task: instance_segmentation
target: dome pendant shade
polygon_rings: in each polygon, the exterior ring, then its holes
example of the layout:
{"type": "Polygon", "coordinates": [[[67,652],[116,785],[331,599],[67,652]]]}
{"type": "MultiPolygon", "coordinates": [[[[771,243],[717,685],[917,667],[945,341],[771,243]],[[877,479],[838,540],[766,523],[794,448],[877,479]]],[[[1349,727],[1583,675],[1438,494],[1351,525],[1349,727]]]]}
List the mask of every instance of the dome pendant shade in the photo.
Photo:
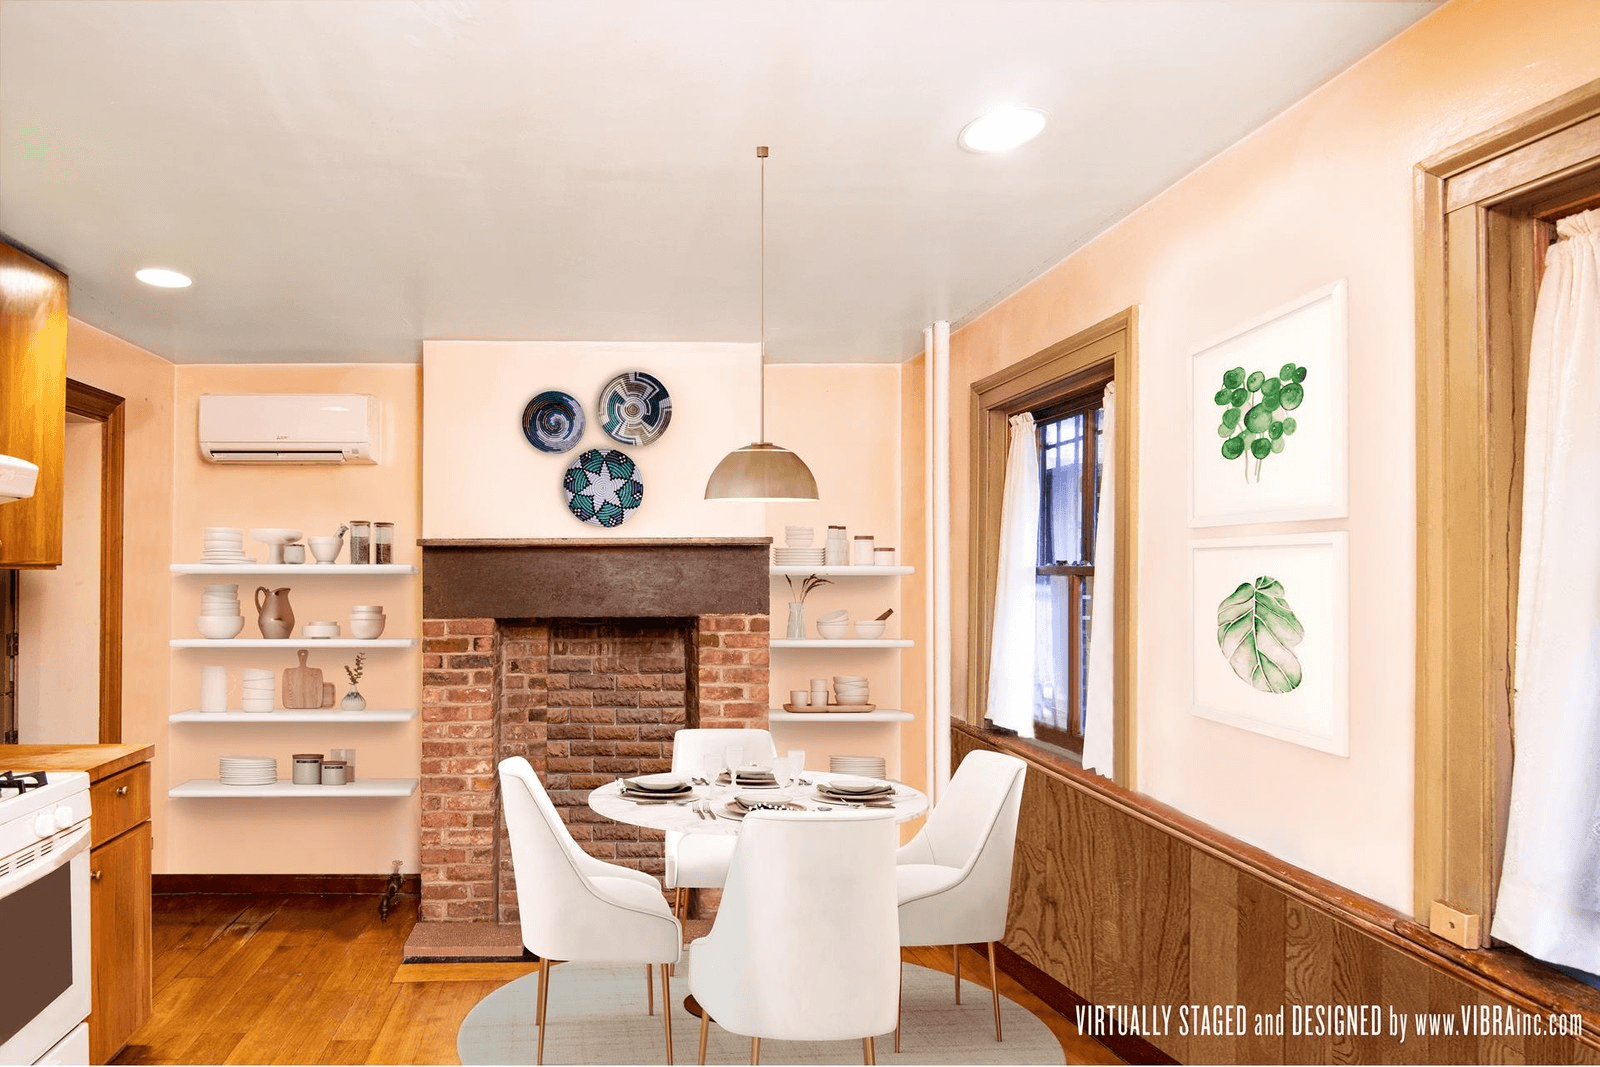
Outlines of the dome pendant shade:
{"type": "Polygon", "coordinates": [[[729,499],[753,502],[783,502],[819,499],[816,482],[807,465],[794,453],[770,443],[758,442],[739,448],[725,456],[711,474],[705,490],[704,499],[729,499]]]}

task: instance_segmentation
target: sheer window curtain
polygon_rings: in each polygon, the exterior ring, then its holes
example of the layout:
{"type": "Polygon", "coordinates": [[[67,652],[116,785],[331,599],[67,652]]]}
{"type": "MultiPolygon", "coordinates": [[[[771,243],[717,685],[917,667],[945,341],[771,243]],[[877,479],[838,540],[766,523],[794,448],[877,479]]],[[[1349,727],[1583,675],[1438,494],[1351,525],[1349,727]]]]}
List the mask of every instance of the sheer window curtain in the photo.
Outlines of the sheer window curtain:
{"type": "Polygon", "coordinates": [[[1016,731],[1021,737],[1033,737],[1036,654],[1036,587],[1040,502],[1040,480],[1035,421],[1031,413],[1022,413],[1009,418],[1009,440],[1004,487],[990,657],[986,714],[993,723],[1016,731]]]}
{"type": "Polygon", "coordinates": [[[1546,961],[1600,973],[1600,765],[1600,542],[1594,535],[1600,527],[1600,209],[1572,216],[1558,222],[1559,240],[1550,248],[1536,308],[1529,371],[1515,677],[1514,764],[1508,834],[1492,934],[1546,961]]]}
{"type": "Polygon", "coordinates": [[[1093,592],[1091,604],[1091,623],[1087,664],[1087,696],[1084,716],[1082,766],[1108,777],[1115,777],[1113,742],[1113,674],[1115,627],[1114,607],[1115,533],[1115,383],[1109,383],[1104,389],[1101,435],[1103,444],[1095,527],[1093,592]]]}

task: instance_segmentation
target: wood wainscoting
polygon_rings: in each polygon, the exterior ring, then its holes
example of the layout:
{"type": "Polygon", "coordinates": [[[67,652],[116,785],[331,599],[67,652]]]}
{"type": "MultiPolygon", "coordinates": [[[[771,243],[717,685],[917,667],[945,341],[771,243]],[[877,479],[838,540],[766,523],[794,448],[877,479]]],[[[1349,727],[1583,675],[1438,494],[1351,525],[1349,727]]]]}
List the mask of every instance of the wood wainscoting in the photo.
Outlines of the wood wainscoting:
{"type": "MultiPolygon", "coordinates": [[[[1015,738],[990,734],[958,721],[952,723],[952,762],[979,748],[1012,753],[1028,760],[1005,946],[1025,963],[1011,973],[1074,1020],[1073,1004],[1150,1009],[1157,1024],[1168,1007],[1167,1025],[1139,1035],[1162,1054],[1184,1063],[1600,1063],[1600,993],[1510,950],[1460,951],[1390,909],[1332,884],[1015,738]],[[1350,1033],[1323,1011],[1376,1005],[1379,1034],[1350,1033]],[[1545,1028],[1550,1012],[1576,1017],[1584,1030],[1580,1038],[1521,1033],[1535,1015],[1545,1028]],[[1229,1024],[1236,1017],[1216,1012],[1217,1006],[1242,1006],[1246,1033],[1199,1033],[1201,1022],[1229,1024]],[[1417,1014],[1452,1018],[1455,1035],[1418,1035],[1417,1014]],[[1256,1034],[1257,1016],[1275,1017],[1283,1009],[1284,1033],[1256,1034]],[[1488,1033],[1463,1033],[1467,1016],[1490,1025],[1488,1033]],[[1407,1025],[1404,1042],[1391,1029],[1403,1014],[1407,1025]]],[[[1115,1029],[1093,1035],[1126,1056],[1115,1029]]]]}

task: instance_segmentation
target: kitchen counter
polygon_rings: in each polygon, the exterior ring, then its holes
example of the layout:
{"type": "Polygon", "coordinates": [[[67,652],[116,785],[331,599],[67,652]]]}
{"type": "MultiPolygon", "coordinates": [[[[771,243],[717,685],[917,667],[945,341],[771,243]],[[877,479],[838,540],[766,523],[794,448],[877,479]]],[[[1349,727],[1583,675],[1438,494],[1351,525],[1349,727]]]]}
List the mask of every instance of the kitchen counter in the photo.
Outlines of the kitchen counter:
{"type": "Polygon", "coordinates": [[[13,744],[0,746],[0,770],[29,771],[87,771],[92,781],[98,781],[152,759],[154,745],[96,744],[72,745],[43,745],[13,744]]]}

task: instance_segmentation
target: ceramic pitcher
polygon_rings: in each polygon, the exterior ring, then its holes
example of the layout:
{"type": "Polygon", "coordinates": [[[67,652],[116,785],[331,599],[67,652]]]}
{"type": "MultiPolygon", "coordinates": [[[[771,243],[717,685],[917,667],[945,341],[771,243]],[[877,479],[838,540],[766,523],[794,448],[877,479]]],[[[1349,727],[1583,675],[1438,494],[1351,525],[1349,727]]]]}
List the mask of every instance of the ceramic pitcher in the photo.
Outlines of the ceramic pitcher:
{"type": "Polygon", "coordinates": [[[286,639],[292,635],[295,619],[288,597],[289,587],[271,590],[263,586],[256,589],[255,602],[259,612],[258,623],[263,638],[276,639],[286,639]]]}

